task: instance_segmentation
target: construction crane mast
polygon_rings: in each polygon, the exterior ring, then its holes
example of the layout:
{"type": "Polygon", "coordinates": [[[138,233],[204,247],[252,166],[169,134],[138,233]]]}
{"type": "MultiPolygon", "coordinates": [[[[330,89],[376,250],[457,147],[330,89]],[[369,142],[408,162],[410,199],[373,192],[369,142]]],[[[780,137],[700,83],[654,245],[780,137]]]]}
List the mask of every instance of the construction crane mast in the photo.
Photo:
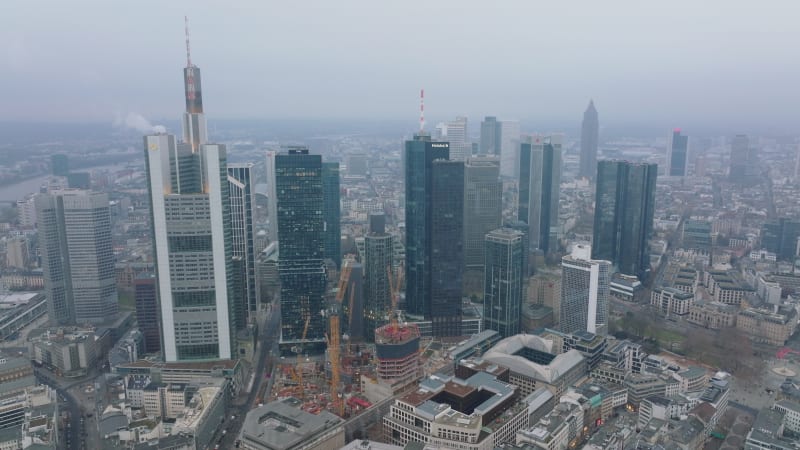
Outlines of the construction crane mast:
{"type": "MultiPolygon", "coordinates": [[[[343,262],[334,304],[331,306],[329,324],[330,328],[329,332],[330,336],[327,341],[328,351],[331,367],[330,395],[334,410],[338,415],[342,416],[344,412],[344,399],[339,397],[340,373],[340,316],[342,309],[342,305],[345,293],[349,284],[352,267],[350,259],[343,262]]],[[[353,293],[351,289],[351,310],[352,308],[352,297],[353,293]]]]}
{"type": "Polygon", "coordinates": [[[398,318],[399,314],[398,307],[400,291],[403,279],[403,268],[399,267],[397,271],[397,275],[393,277],[391,266],[387,266],[387,273],[390,285],[391,299],[391,305],[388,318],[392,326],[392,332],[396,333],[398,329],[398,318]]]}

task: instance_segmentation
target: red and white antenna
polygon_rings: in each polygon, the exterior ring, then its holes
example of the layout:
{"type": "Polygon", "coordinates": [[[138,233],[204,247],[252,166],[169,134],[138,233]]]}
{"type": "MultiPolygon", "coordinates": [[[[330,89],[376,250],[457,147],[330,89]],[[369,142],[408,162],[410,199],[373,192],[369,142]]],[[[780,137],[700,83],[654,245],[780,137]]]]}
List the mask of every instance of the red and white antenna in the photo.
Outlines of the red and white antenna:
{"type": "Polygon", "coordinates": [[[420,127],[419,131],[422,132],[424,131],[424,126],[425,122],[424,117],[424,89],[420,89],[420,127]]]}
{"type": "Polygon", "coordinates": [[[188,16],[185,16],[185,33],[186,47],[187,63],[187,67],[192,67],[190,52],[189,28],[188,25],[188,16]]]}

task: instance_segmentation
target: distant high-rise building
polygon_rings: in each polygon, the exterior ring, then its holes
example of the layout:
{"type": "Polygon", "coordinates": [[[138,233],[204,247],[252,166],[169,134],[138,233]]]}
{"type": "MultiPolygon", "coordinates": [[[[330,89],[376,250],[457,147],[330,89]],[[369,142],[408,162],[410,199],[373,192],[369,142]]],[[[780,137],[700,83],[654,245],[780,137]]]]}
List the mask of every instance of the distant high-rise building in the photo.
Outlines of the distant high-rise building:
{"type": "Polygon", "coordinates": [[[233,259],[230,192],[225,145],[203,144],[195,152],[188,143],[178,143],[173,135],[157,134],[143,137],[152,215],[152,225],[161,320],[164,358],[168,361],[231,359],[235,354],[235,319],[242,314],[241,303],[237,302],[233,259]]]}
{"type": "Polygon", "coordinates": [[[252,170],[255,164],[249,163],[227,164],[231,222],[232,256],[241,266],[241,280],[242,284],[240,291],[244,294],[241,299],[241,305],[238,309],[242,312],[237,319],[237,328],[243,328],[245,324],[241,319],[247,319],[258,310],[258,288],[256,280],[256,259],[254,239],[254,218],[255,196],[252,170]]]}
{"type": "Polygon", "coordinates": [[[449,156],[449,144],[445,142],[434,142],[426,133],[419,133],[411,140],[405,142],[405,162],[404,166],[405,176],[405,213],[406,235],[405,271],[406,287],[406,311],[411,315],[424,316],[428,310],[431,296],[432,244],[431,234],[433,213],[432,195],[433,177],[433,161],[439,159],[447,160],[449,156]]]}
{"type": "Polygon", "coordinates": [[[560,310],[560,330],[565,333],[572,333],[584,331],[596,334],[605,334],[607,330],[608,301],[610,293],[611,262],[604,260],[596,260],[590,259],[591,250],[588,246],[577,245],[573,250],[571,255],[563,256],[562,261],[561,295],[560,310]]]}
{"type": "Polygon", "coordinates": [[[794,175],[794,179],[796,180],[800,179],[800,145],[797,145],[795,149],[795,160],[794,175]]]}
{"type": "Polygon", "coordinates": [[[465,266],[467,270],[474,269],[483,272],[484,260],[485,236],[489,231],[499,228],[501,224],[502,208],[502,184],[499,179],[499,160],[495,158],[474,157],[468,159],[464,169],[465,173],[464,214],[463,220],[464,228],[464,244],[465,266]]]}
{"type": "Polygon", "coordinates": [[[321,156],[312,154],[304,147],[289,147],[287,151],[279,153],[275,158],[279,247],[279,264],[281,315],[281,342],[282,352],[290,352],[292,347],[300,346],[302,351],[318,351],[324,349],[326,326],[326,320],[321,314],[325,307],[326,275],[324,263],[325,254],[323,165],[321,156]],[[304,342],[302,339],[306,321],[308,325],[304,342]]]}
{"type": "Polygon", "coordinates": [[[527,250],[524,245],[524,233],[510,228],[500,228],[489,232],[485,236],[484,308],[484,328],[497,331],[503,338],[519,334],[524,291],[523,287],[527,280],[527,276],[524,272],[525,253],[527,250]]]}
{"type": "Polygon", "coordinates": [[[591,99],[590,102],[583,116],[581,131],[581,148],[579,174],[581,177],[594,178],[596,174],[598,146],[599,142],[599,124],[598,113],[591,99]]]}
{"type": "Polygon", "coordinates": [[[6,243],[6,266],[10,268],[25,269],[28,265],[29,260],[28,243],[25,237],[17,236],[8,239],[6,243]]]}
{"type": "Polygon", "coordinates": [[[558,250],[560,234],[559,211],[559,205],[562,149],[561,136],[544,137],[540,136],[524,137],[520,145],[519,200],[518,219],[530,225],[528,235],[529,239],[530,251],[538,249],[546,253],[558,250]]]}
{"type": "Polygon", "coordinates": [[[347,157],[347,174],[351,176],[360,176],[362,177],[367,175],[369,168],[368,159],[367,155],[363,154],[352,154],[347,157]]]}
{"type": "Polygon", "coordinates": [[[155,353],[161,351],[160,319],[159,314],[156,277],[154,273],[146,273],[139,274],[134,281],[134,293],[136,308],[136,314],[138,327],[143,336],[145,352],[150,353],[155,353]]]}
{"type": "Polygon", "coordinates": [[[794,260],[798,252],[798,238],[800,238],[800,220],[785,218],[767,221],[762,225],[761,234],[761,246],[768,251],[776,254],[779,259],[790,261],[794,260]]]}
{"type": "Polygon", "coordinates": [[[52,175],[65,177],[69,175],[69,163],[68,156],[64,154],[55,154],[51,156],[51,171],[52,175]]]}
{"type": "Polygon", "coordinates": [[[323,202],[324,236],[325,258],[332,260],[338,269],[341,265],[341,218],[340,195],[340,174],[338,162],[325,162],[322,166],[323,202]]]}
{"type": "Polygon", "coordinates": [[[666,167],[665,176],[671,176],[682,177],[687,175],[688,147],[688,136],[681,135],[681,129],[677,128],[669,135],[667,144],[666,167]]]}
{"type": "Polygon", "coordinates": [[[733,182],[739,184],[752,184],[758,178],[759,170],[757,148],[751,145],[748,136],[744,135],[736,135],[731,142],[731,149],[729,175],[729,179],[733,182]]]}
{"type": "Polygon", "coordinates": [[[432,335],[439,337],[461,335],[462,315],[462,286],[464,263],[463,243],[464,239],[464,163],[460,161],[434,160],[431,165],[432,171],[431,200],[432,212],[430,234],[430,267],[431,279],[430,300],[426,314],[432,322],[432,335]]]}
{"type": "Polygon", "coordinates": [[[650,265],[649,241],[652,236],[657,170],[657,164],[638,163],[605,160],[598,163],[592,250],[592,259],[610,260],[620,273],[636,276],[643,280],[649,271],[650,265]]]}
{"type": "Polygon", "coordinates": [[[471,145],[467,140],[468,136],[467,125],[467,117],[458,117],[453,121],[451,121],[446,124],[446,132],[447,140],[450,145],[450,154],[449,159],[453,161],[465,161],[471,154],[471,145]]]}
{"type": "Polygon", "coordinates": [[[683,224],[682,233],[683,248],[690,249],[694,249],[707,251],[711,250],[712,242],[712,225],[709,221],[692,219],[686,219],[683,224]]]}
{"type": "Polygon", "coordinates": [[[369,230],[365,237],[364,266],[365,275],[364,280],[365,301],[364,308],[364,334],[371,342],[374,338],[375,329],[387,323],[387,319],[391,308],[391,289],[390,276],[393,264],[393,236],[385,231],[385,215],[381,213],[372,213],[369,217],[369,230]]]}
{"type": "Polygon", "coordinates": [[[53,325],[69,325],[104,322],[115,316],[118,310],[118,305],[111,232],[111,222],[108,195],[79,190],[65,190],[37,196],[36,202],[38,221],[39,241],[48,307],[49,319],[53,325]]]}
{"type": "Polygon", "coordinates": [[[81,189],[86,190],[90,189],[91,183],[91,178],[90,173],[86,172],[72,172],[67,175],[67,183],[69,188],[74,189],[81,189]]]}
{"type": "Polygon", "coordinates": [[[514,178],[518,177],[518,169],[517,165],[519,160],[518,156],[520,140],[520,125],[518,121],[501,121],[498,130],[499,138],[498,136],[501,162],[501,166],[500,171],[502,176],[509,178],[514,178]]]}
{"type": "Polygon", "coordinates": [[[278,242],[278,236],[277,203],[277,196],[275,172],[275,157],[278,152],[274,151],[266,151],[266,169],[267,191],[268,202],[267,211],[268,220],[269,224],[268,229],[268,237],[270,242],[278,242]]]}
{"type": "Polygon", "coordinates": [[[499,129],[499,123],[495,116],[487,116],[481,123],[480,145],[479,150],[480,154],[485,155],[493,155],[500,156],[500,144],[499,140],[500,136],[499,129]]]}

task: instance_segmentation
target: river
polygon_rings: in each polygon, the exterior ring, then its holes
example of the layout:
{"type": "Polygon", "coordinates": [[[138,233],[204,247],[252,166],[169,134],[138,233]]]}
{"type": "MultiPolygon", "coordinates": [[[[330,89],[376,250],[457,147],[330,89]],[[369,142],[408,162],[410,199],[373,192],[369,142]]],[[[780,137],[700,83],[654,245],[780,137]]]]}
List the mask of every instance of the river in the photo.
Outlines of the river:
{"type": "Polygon", "coordinates": [[[29,194],[39,192],[40,187],[49,177],[48,175],[44,175],[16,183],[4,186],[0,186],[0,203],[13,203],[29,194]]]}

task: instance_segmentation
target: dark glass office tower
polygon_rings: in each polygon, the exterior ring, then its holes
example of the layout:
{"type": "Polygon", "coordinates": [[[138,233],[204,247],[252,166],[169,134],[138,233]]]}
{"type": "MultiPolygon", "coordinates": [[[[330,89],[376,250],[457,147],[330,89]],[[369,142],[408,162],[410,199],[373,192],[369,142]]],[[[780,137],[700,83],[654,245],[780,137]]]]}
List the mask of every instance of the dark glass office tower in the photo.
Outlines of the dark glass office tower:
{"type": "Polygon", "coordinates": [[[530,250],[538,249],[546,253],[558,250],[560,234],[559,213],[559,203],[561,172],[561,143],[560,136],[545,137],[539,136],[526,137],[524,142],[520,145],[520,182],[519,209],[518,218],[529,225],[530,229],[528,233],[530,250]]]}
{"type": "Polygon", "coordinates": [[[369,216],[370,229],[365,237],[364,266],[364,292],[365,296],[364,309],[364,336],[371,342],[374,338],[374,330],[387,323],[387,318],[391,308],[391,287],[389,278],[394,256],[393,236],[385,231],[385,215],[381,213],[374,213],[369,216]]]}
{"type": "Polygon", "coordinates": [[[242,328],[244,324],[257,309],[258,287],[256,282],[255,269],[254,228],[253,209],[255,204],[252,175],[253,163],[227,164],[231,221],[232,255],[237,261],[236,265],[240,266],[239,277],[242,285],[239,289],[243,295],[235,300],[240,302],[239,308],[242,313],[237,320],[237,328],[242,328]]]}
{"type": "Polygon", "coordinates": [[[495,116],[487,116],[481,123],[480,145],[479,150],[481,155],[500,155],[500,137],[499,128],[500,124],[495,116]]]}
{"type": "Polygon", "coordinates": [[[583,116],[581,135],[581,150],[579,172],[580,176],[588,178],[595,178],[599,136],[599,123],[598,114],[592,101],[591,100],[583,116]]]}
{"type": "Polygon", "coordinates": [[[324,162],[322,166],[323,200],[324,236],[324,254],[326,259],[331,259],[339,269],[341,265],[341,233],[340,184],[339,162],[324,162]]]}
{"type": "Polygon", "coordinates": [[[597,175],[592,253],[592,259],[607,260],[612,262],[619,272],[644,279],[649,271],[649,241],[652,235],[657,171],[657,164],[635,163],[623,161],[599,161],[597,175]]]}
{"type": "Polygon", "coordinates": [[[793,260],[797,252],[797,242],[800,235],[800,221],[784,218],[776,220],[771,220],[764,223],[761,230],[761,244],[762,248],[770,252],[775,253],[780,260],[793,260]]]}
{"type": "Polygon", "coordinates": [[[57,176],[61,176],[65,177],[69,175],[69,163],[68,156],[64,154],[55,154],[51,156],[51,171],[52,175],[57,176]]]}
{"type": "Polygon", "coordinates": [[[464,165],[462,161],[435,160],[432,164],[432,182],[431,199],[432,209],[431,226],[430,257],[431,291],[429,307],[426,315],[432,322],[432,336],[461,336],[462,312],[461,299],[464,255],[463,250],[463,239],[464,225],[463,221],[464,165]]]}
{"type": "Polygon", "coordinates": [[[311,155],[306,147],[289,147],[287,151],[279,153],[275,158],[279,247],[279,274],[281,285],[281,352],[291,354],[292,348],[300,344],[302,352],[314,352],[324,348],[324,335],[327,323],[321,313],[325,307],[326,274],[324,267],[324,235],[322,161],[321,155],[311,155]],[[301,342],[307,319],[309,323],[305,341],[301,342]]]}
{"type": "Polygon", "coordinates": [[[688,140],[688,136],[681,135],[681,130],[676,128],[669,137],[667,149],[667,165],[666,176],[677,176],[679,177],[686,176],[687,172],[688,140]]]}
{"type": "Polygon", "coordinates": [[[485,234],[484,308],[484,325],[485,329],[497,331],[503,338],[518,334],[520,330],[521,307],[523,300],[523,286],[527,278],[524,270],[526,249],[525,244],[524,233],[510,228],[500,228],[485,234]]]}
{"type": "MultiPolygon", "coordinates": [[[[433,160],[449,158],[449,144],[445,142],[433,142],[428,134],[421,133],[414,136],[414,140],[406,141],[404,155],[405,193],[406,257],[405,265],[406,293],[406,311],[411,315],[422,316],[428,314],[431,295],[431,260],[432,244],[431,231],[433,204],[432,206],[433,160]]],[[[463,190],[461,196],[463,201],[463,190]]]]}

